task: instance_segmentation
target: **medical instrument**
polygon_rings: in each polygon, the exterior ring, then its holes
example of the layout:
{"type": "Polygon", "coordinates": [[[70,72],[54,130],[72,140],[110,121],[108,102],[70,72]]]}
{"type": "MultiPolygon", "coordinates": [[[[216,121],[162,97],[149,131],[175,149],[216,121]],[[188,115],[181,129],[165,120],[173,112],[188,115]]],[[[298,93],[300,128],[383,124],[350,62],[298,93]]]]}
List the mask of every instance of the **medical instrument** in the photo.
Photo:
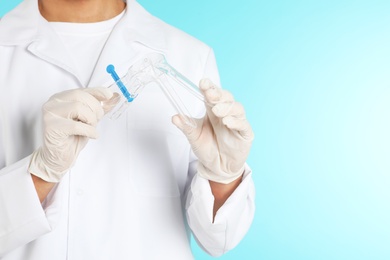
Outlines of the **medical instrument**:
{"type": "Polygon", "coordinates": [[[185,117],[186,124],[192,127],[196,127],[196,123],[183,100],[181,98],[178,92],[178,87],[184,89],[195,97],[200,101],[204,102],[204,98],[198,87],[167,62],[163,54],[157,53],[151,53],[146,56],[131,66],[125,76],[121,78],[116,74],[115,69],[113,65],[108,65],[106,70],[114,80],[116,85],[120,90],[125,100],[125,101],[118,105],[118,109],[115,109],[110,117],[114,119],[120,117],[121,115],[132,101],[141,93],[143,89],[151,83],[156,83],[158,85],[174,107],[178,114],[184,115],[185,117]]]}

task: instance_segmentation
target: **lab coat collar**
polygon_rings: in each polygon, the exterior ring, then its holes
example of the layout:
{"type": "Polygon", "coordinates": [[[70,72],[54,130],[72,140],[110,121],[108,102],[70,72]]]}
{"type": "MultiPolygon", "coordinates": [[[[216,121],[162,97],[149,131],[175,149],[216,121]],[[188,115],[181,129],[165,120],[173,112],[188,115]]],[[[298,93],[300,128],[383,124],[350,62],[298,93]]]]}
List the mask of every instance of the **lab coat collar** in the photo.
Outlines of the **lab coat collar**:
{"type": "MultiPolygon", "coordinates": [[[[4,16],[0,22],[0,45],[28,45],[28,50],[40,58],[58,66],[68,71],[78,78],[77,73],[74,68],[74,64],[67,52],[61,40],[45,19],[40,14],[37,0],[25,0],[11,12],[4,16]]],[[[125,64],[129,59],[134,59],[136,53],[132,53],[132,45],[137,44],[141,44],[155,51],[165,53],[166,45],[163,30],[161,27],[162,22],[150,14],[134,0],[128,0],[125,14],[115,27],[106,44],[97,64],[89,85],[93,85],[94,82],[100,82],[98,78],[109,61],[116,64],[121,65],[125,64]],[[123,53],[123,50],[128,50],[128,53],[123,53]]]]}
{"type": "Polygon", "coordinates": [[[82,86],[74,66],[73,62],[67,52],[61,40],[45,19],[40,14],[38,6],[38,0],[25,0],[18,6],[4,17],[0,22],[0,45],[16,46],[27,45],[27,50],[36,56],[69,72],[75,76],[82,86]]]}
{"type": "Polygon", "coordinates": [[[126,13],[123,19],[119,23],[119,27],[123,26],[125,35],[127,42],[137,42],[142,44],[157,51],[166,52],[166,44],[162,26],[162,22],[157,18],[153,16],[149,13],[139,4],[134,0],[128,0],[127,2],[126,13]]]}
{"type": "Polygon", "coordinates": [[[124,75],[131,64],[135,62],[140,58],[140,54],[137,50],[137,45],[142,45],[154,52],[166,53],[166,44],[163,29],[161,25],[163,23],[147,12],[143,7],[133,0],[128,0],[127,5],[126,12],[122,18],[115,27],[106,43],[98,61],[88,86],[94,87],[108,80],[113,81],[106,75],[108,75],[105,71],[108,64],[114,64],[119,75],[124,75]]]}
{"type": "Polygon", "coordinates": [[[20,4],[13,10],[5,15],[0,21],[0,45],[19,45],[32,42],[37,39],[38,35],[38,26],[40,19],[43,19],[40,14],[38,8],[37,0],[26,0],[20,4]]]}

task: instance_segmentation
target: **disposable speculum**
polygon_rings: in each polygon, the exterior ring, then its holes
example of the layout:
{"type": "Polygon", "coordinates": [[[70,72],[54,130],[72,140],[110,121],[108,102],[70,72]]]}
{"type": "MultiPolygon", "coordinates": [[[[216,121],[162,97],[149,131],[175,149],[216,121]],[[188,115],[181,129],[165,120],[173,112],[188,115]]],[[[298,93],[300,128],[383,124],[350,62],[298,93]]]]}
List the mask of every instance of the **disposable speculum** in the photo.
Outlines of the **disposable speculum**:
{"type": "Polygon", "coordinates": [[[158,53],[151,53],[132,65],[123,77],[119,77],[115,71],[115,67],[111,64],[107,66],[107,71],[112,77],[115,83],[110,86],[120,91],[120,95],[122,100],[114,109],[110,117],[113,119],[120,117],[131,103],[140,95],[145,87],[152,83],[157,83],[165,95],[169,100],[175,109],[177,113],[184,116],[185,122],[188,126],[196,127],[195,121],[189,110],[177,91],[177,87],[184,89],[190,93],[200,101],[204,102],[204,98],[197,86],[172,66],[170,65],[162,54],[158,53]]]}

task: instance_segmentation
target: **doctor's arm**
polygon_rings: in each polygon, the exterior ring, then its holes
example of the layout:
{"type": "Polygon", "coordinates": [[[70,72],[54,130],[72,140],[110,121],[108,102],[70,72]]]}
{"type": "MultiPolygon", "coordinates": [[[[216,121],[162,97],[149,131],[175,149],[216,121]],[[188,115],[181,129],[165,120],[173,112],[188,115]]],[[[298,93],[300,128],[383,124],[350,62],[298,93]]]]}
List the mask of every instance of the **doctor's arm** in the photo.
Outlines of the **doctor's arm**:
{"type": "Polygon", "coordinates": [[[219,183],[220,182],[209,181],[210,187],[214,198],[213,213],[213,221],[214,223],[214,219],[217,212],[230,196],[236,189],[240,184],[242,180],[242,177],[238,178],[238,179],[227,184],[219,183]]]}
{"type": "Polygon", "coordinates": [[[43,145],[32,154],[29,168],[38,196],[42,203],[51,190],[62,178],[69,170],[75,162],[80,152],[85,146],[90,138],[97,138],[96,125],[110,107],[101,105],[104,100],[107,105],[109,100],[113,97],[113,93],[105,88],[88,88],[86,89],[79,89],[69,90],[53,95],[43,106],[43,118],[44,140],[43,145]]]}
{"type": "Polygon", "coordinates": [[[30,173],[32,178],[33,183],[35,187],[38,197],[41,203],[44,201],[52,189],[54,188],[55,184],[56,183],[48,182],[30,173]]]}
{"type": "Polygon", "coordinates": [[[252,129],[246,119],[244,109],[239,103],[235,102],[233,96],[227,91],[217,87],[209,80],[202,80],[200,86],[207,104],[205,117],[197,120],[197,127],[193,128],[185,124],[181,116],[177,115],[173,119],[173,123],[182,130],[188,139],[194,153],[198,160],[196,169],[197,173],[192,183],[187,202],[188,222],[199,244],[213,256],[219,256],[236,246],[250,227],[254,214],[254,187],[250,171],[245,162],[249,153],[254,136],[252,129]]]}
{"type": "Polygon", "coordinates": [[[62,189],[60,181],[72,165],[79,152],[85,145],[89,137],[96,137],[95,127],[99,118],[112,106],[102,107],[100,101],[112,98],[112,93],[105,88],[95,88],[88,90],[74,90],[62,92],[53,96],[43,107],[44,137],[44,144],[31,155],[12,163],[6,161],[7,155],[6,151],[10,149],[14,144],[8,142],[5,134],[2,130],[2,118],[0,117],[0,208],[0,258],[14,249],[28,243],[51,231],[57,222],[61,211],[62,193],[56,190],[62,189]]]}

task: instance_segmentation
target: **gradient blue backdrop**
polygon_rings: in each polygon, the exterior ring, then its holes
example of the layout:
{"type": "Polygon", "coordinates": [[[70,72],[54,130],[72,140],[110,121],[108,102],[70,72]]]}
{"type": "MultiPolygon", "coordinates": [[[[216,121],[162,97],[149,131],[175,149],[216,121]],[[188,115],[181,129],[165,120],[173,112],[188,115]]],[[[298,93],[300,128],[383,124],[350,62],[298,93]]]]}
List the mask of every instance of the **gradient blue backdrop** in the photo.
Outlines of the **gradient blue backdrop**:
{"type": "MultiPolygon", "coordinates": [[[[223,87],[233,92],[237,100],[244,104],[256,134],[256,139],[249,159],[257,189],[257,214],[251,229],[240,245],[220,259],[314,259],[371,260],[390,259],[390,99],[390,2],[370,0],[331,1],[277,0],[272,1],[248,0],[239,2],[231,0],[201,0],[193,1],[166,0],[162,1],[138,0],[153,14],[202,40],[214,48],[219,66],[223,87]]],[[[0,0],[0,15],[6,13],[21,0],[0,0]]],[[[213,259],[204,253],[194,244],[193,248],[197,259],[213,259]]]]}

